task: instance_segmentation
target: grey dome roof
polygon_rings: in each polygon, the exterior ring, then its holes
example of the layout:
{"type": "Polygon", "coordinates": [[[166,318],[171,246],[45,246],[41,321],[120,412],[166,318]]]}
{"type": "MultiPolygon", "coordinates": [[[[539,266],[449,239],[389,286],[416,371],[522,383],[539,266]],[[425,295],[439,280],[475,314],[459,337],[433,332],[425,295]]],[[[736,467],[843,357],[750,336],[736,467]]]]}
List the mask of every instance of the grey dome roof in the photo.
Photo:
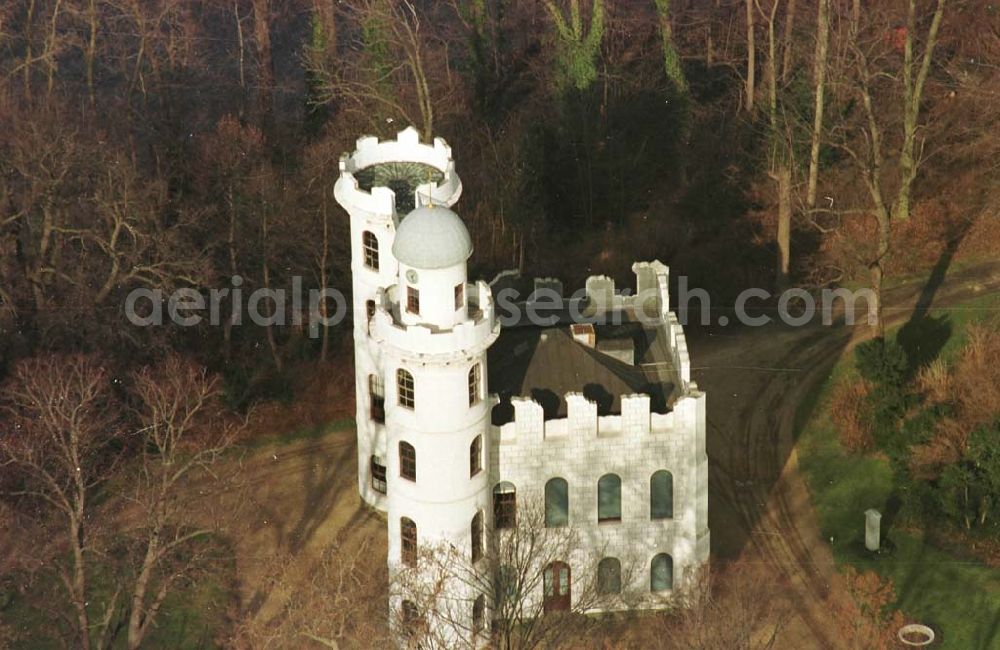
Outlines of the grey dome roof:
{"type": "Polygon", "coordinates": [[[424,206],[411,211],[399,224],[392,249],[393,256],[402,264],[419,269],[440,269],[464,262],[472,255],[472,242],[466,226],[457,214],[447,208],[438,206],[424,206]]]}

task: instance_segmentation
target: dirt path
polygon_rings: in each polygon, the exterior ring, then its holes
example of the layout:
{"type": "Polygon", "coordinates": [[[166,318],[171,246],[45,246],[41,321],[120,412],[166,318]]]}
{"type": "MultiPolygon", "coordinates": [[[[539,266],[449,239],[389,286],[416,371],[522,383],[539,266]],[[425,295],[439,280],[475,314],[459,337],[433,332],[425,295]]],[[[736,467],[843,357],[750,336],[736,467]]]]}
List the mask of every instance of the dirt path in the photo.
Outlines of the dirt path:
{"type": "Polygon", "coordinates": [[[335,546],[341,550],[362,543],[376,545],[370,551],[384,558],[384,519],[362,504],[358,495],[355,432],[350,428],[328,432],[320,438],[252,449],[224,461],[227,466],[218,468],[218,474],[235,474],[238,478],[230,487],[206,500],[211,502],[211,508],[192,513],[192,519],[221,516],[238,522],[231,527],[229,536],[234,542],[241,610],[260,624],[266,624],[281,615],[289,597],[302,585],[310,581],[325,552],[335,546]]]}
{"type": "MultiPolygon", "coordinates": [[[[788,600],[795,614],[779,647],[810,648],[834,648],[837,632],[823,603],[834,564],[828,545],[822,540],[807,489],[799,470],[793,442],[811,406],[809,402],[845,350],[866,337],[869,330],[861,317],[857,326],[811,326],[796,328],[774,323],[760,328],[718,328],[692,333],[693,377],[708,394],[708,450],[710,461],[710,524],[713,540],[713,556],[768,563],[789,583],[788,600]]],[[[933,295],[932,307],[946,306],[1000,291],[1000,264],[983,264],[951,272],[933,295]]],[[[925,285],[915,280],[887,291],[885,299],[887,323],[900,324],[910,317],[925,285]]]]}

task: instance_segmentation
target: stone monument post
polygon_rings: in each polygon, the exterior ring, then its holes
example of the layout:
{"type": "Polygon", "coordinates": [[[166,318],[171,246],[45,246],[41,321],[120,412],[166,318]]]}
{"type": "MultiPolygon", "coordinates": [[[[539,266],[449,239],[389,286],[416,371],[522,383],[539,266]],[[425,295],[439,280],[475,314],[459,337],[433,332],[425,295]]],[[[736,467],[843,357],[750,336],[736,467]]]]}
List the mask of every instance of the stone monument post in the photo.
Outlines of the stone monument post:
{"type": "Polygon", "coordinates": [[[880,548],[880,527],[881,513],[874,509],[869,509],[865,511],[865,546],[868,551],[877,552],[880,548]]]}

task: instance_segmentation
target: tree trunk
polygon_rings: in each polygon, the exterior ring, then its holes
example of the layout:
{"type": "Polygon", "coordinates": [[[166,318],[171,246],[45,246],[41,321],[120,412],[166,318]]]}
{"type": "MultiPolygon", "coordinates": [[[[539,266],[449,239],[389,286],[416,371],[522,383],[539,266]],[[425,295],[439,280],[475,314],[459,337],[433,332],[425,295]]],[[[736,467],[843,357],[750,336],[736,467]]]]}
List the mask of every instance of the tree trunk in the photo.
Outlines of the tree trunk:
{"type": "Polygon", "coordinates": [[[777,151],[778,125],[777,81],[778,77],[777,44],[775,30],[775,16],[781,0],[774,0],[769,14],[764,14],[767,21],[767,33],[768,41],[766,77],[768,96],[768,113],[771,130],[772,150],[777,151]]]}
{"type": "Polygon", "coordinates": [[[747,73],[745,83],[745,92],[746,108],[748,112],[753,112],[754,108],[755,75],[756,65],[756,52],[754,26],[754,0],[746,0],[747,42],[747,73]]]}
{"type": "Polygon", "coordinates": [[[786,11],[783,38],[783,54],[781,78],[782,84],[787,84],[792,65],[792,51],[793,35],[796,12],[796,0],[788,0],[786,11]]]}
{"type": "MultiPolygon", "coordinates": [[[[236,219],[237,219],[234,193],[231,184],[227,194],[229,217],[227,243],[231,282],[237,277],[236,219]]],[[[232,308],[223,325],[224,344],[223,355],[227,362],[231,360],[232,350],[232,330],[236,323],[239,311],[242,307],[234,296],[231,302],[232,308]]]]}
{"type": "Polygon", "coordinates": [[[792,211],[792,175],[790,166],[786,164],[781,167],[774,175],[778,185],[779,202],[777,236],[778,258],[778,264],[776,276],[776,287],[779,292],[785,290],[788,285],[791,252],[790,243],[790,238],[792,211]]]}
{"type": "Polygon", "coordinates": [[[870,268],[871,272],[872,288],[875,295],[876,306],[874,310],[876,321],[874,328],[876,337],[884,339],[885,329],[883,313],[883,295],[884,265],[890,250],[890,240],[891,230],[890,217],[888,213],[878,216],[878,243],[876,257],[870,268]]]}
{"type": "Polygon", "coordinates": [[[57,45],[58,33],[58,20],[62,4],[62,0],[56,0],[52,10],[49,34],[46,40],[46,47],[45,56],[47,63],[47,96],[51,96],[54,89],[54,81],[56,66],[57,45]]]}
{"type": "Polygon", "coordinates": [[[928,33],[920,68],[914,78],[913,69],[914,63],[913,40],[916,29],[916,0],[909,0],[908,7],[906,36],[904,47],[903,81],[904,91],[904,109],[903,142],[900,155],[900,184],[895,207],[895,218],[903,220],[909,219],[911,186],[916,174],[918,162],[915,158],[916,135],[924,86],[929,70],[945,5],[945,0],[938,0],[928,33]]]}
{"type": "MultiPolygon", "coordinates": [[[[261,238],[262,268],[263,288],[270,291],[270,272],[268,251],[269,247],[269,227],[267,213],[269,206],[265,201],[261,215],[261,238]]],[[[277,371],[281,372],[283,368],[282,358],[277,343],[275,333],[274,317],[277,313],[278,305],[274,303],[265,328],[266,337],[277,371]]]]}
{"type": "Polygon", "coordinates": [[[314,15],[322,31],[323,37],[324,56],[327,58],[327,63],[333,64],[336,62],[337,42],[338,36],[336,18],[334,7],[335,0],[313,0],[314,15]]]}
{"type": "Polygon", "coordinates": [[[73,561],[72,598],[76,616],[81,650],[91,650],[89,615],[86,608],[87,602],[87,595],[83,535],[82,519],[84,507],[80,504],[77,508],[78,512],[70,517],[70,532],[73,550],[73,561]]]}
{"type": "Polygon", "coordinates": [[[25,19],[23,30],[25,42],[25,52],[23,68],[23,87],[25,98],[31,100],[31,70],[33,55],[33,50],[32,46],[33,38],[32,32],[34,13],[36,3],[35,0],[30,0],[28,4],[25,19]]]}
{"type": "Polygon", "coordinates": [[[138,576],[135,583],[128,624],[127,637],[127,644],[128,650],[137,650],[141,645],[147,629],[145,611],[145,602],[151,576],[156,563],[159,550],[159,537],[160,533],[159,526],[150,533],[145,556],[138,576]]]}
{"type": "Polygon", "coordinates": [[[238,72],[240,91],[240,114],[243,115],[245,109],[246,93],[245,70],[245,41],[239,7],[240,0],[234,0],[233,4],[236,26],[238,53],[238,72]]]}
{"type": "Polygon", "coordinates": [[[270,0],[253,0],[252,4],[254,16],[254,37],[257,49],[258,63],[258,97],[260,114],[265,123],[269,121],[272,111],[272,96],[274,83],[272,50],[270,28],[270,19],[271,5],[270,0]]]}
{"type": "Polygon", "coordinates": [[[327,316],[326,299],[325,294],[327,286],[329,249],[329,233],[328,194],[324,191],[322,202],[323,242],[320,263],[320,287],[322,300],[320,304],[320,313],[323,318],[323,330],[320,360],[324,364],[328,359],[329,327],[327,316]]]}
{"type": "Polygon", "coordinates": [[[815,83],[814,98],[814,115],[807,186],[807,208],[811,209],[815,206],[817,190],[819,159],[823,128],[825,97],[825,80],[827,65],[827,55],[829,40],[829,27],[828,0],[818,0],[817,29],[817,38],[814,59],[814,79],[815,83]]]}
{"type": "Polygon", "coordinates": [[[96,0],[89,0],[88,9],[88,16],[89,30],[87,46],[85,52],[86,80],[89,101],[92,109],[95,104],[95,91],[94,86],[98,20],[96,0]]]}
{"type": "Polygon", "coordinates": [[[683,70],[680,57],[675,47],[670,19],[670,0],[656,0],[664,61],[666,75],[673,85],[678,96],[687,97],[688,93],[688,85],[683,70]]]}

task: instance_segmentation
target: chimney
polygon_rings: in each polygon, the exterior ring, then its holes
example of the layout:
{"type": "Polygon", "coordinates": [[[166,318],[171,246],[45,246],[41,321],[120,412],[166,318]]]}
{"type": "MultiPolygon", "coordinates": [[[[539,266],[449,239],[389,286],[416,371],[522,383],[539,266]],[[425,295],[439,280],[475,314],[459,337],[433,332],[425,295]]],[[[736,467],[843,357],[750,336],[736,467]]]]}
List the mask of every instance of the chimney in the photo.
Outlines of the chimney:
{"type": "Polygon", "coordinates": [[[593,324],[585,323],[587,324],[572,324],[571,329],[572,337],[577,341],[588,347],[593,348],[596,346],[596,334],[593,324]]]}

